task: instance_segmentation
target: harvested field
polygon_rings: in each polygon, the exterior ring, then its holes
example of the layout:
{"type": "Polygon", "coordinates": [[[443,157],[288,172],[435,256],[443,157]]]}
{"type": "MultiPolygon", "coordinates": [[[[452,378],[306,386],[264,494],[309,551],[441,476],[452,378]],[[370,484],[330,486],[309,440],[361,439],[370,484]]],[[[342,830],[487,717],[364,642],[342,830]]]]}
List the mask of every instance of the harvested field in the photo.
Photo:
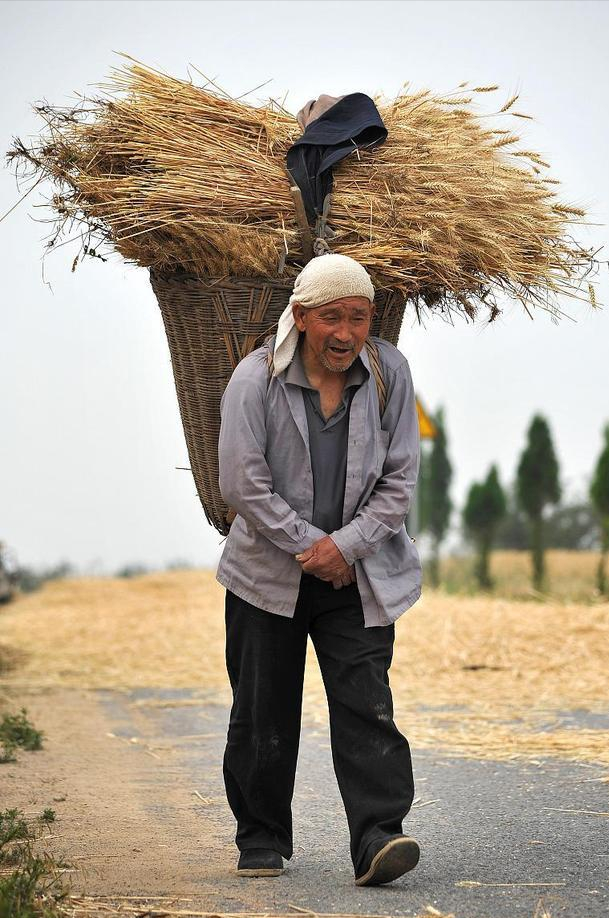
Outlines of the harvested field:
{"type": "MultiPolygon", "coordinates": [[[[494,593],[505,599],[544,601],[550,600],[564,602],[598,602],[599,598],[596,586],[596,578],[599,556],[595,552],[566,550],[552,550],[547,553],[546,563],[547,573],[547,591],[541,596],[531,586],[531,557],[529,552],[510,550],[492,552],[491,561],[491,575],[495,581],[494,593]]],[[[474,559],[469,557],[451,556],[444,560],[441,567],[443,586],[446,592],[476,594],[478,589],[474,574],[474,559]]]]}
{"type": "MultiPolygon", "coordinates": [[[[572,727],[569,712],[583,709],[592,713],[606,711],[609,690],[605,653],[609,642],[609,603],[586,604],[555,600],[534,603],[495,597],[450,595],[428,589],[421,600],[398,621],[391,678],[398,724],[416,748],[434,747],[455,755],[500,760],[554,756],[609,765],[609,733],[603,729],[572,727]]],[[[85,578],[52,582],[38,593],[22,597],[2,613],[2,640],[21,661],[3,680],[10,687],[155,688],[193,688],[228,702],[229,690],[224,661],[224,592],[211,571],[185,571],[151,574],[133,579],[85,578]]],[[[305,722],[323,724],[327,721],[326,698],[311,644],[305,686],[305,722]]]]}

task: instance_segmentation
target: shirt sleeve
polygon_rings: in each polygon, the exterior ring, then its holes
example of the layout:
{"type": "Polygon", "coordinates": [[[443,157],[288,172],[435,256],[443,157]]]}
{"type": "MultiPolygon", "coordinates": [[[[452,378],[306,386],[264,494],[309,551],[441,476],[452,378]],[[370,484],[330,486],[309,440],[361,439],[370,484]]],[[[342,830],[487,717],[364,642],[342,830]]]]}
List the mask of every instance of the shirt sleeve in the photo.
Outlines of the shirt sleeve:
{"type": "Polygon", "coordinates": [[[224,392],[220,404],[221,422],[218,446],[219,464],[219,485],[223,500],[277,547],[294,555],[303,551],[328,534],[299,516],[280,495],[273,491],[272,476],[265,457],[266,435],[264,396],[261,386],[238,366],[224,392]]]}
{"type": "Polygon", "coordinates": [[[408,362],[404,362],[396,371],[392,380],[383,419],[384,429],[389,431],[388,446],[381,477],[377,481],[369,498],[348,524],[330,534],[349,566],[356,560],[376,553],[384,543],[399,531],[404,524],[418,475],[420,459],[420,437],[414,389],[408,362]]]}

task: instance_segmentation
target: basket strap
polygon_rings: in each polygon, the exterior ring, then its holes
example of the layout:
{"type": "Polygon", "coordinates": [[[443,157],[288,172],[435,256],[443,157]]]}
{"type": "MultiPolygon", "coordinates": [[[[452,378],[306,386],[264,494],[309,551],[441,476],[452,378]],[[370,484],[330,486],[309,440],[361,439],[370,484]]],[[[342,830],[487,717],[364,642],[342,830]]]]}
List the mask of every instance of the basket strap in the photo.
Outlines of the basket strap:
{"type": "Polygon", "coordinates": [[[273,352],[270,344],[267,344],[267,365],[268,369],[267,384],[267,393],[271,381],[274,370],[274,365],[273,352]]]}
{"type": "MultiPolygon", "coordinates": [[[[387,397],[386,385],[383,377],[377,344],[367,337],[365,344],[376,383],[379,406],[379,411],[381,419],[384,413],[387,397]]],[[[268,346],[267,359],[268,372],[267,381],[267,392],[271,380],[274,366],[272,350],[268,346]]]]}
{"type": "Polygon", "coordinates": [[[377,388],[379,407],[379,411],[381,420],[385,410],[387,398],[387,388],[383,377],[378,347],[370,338],[366,338],[365,344],[373,372],[377,388]]]}

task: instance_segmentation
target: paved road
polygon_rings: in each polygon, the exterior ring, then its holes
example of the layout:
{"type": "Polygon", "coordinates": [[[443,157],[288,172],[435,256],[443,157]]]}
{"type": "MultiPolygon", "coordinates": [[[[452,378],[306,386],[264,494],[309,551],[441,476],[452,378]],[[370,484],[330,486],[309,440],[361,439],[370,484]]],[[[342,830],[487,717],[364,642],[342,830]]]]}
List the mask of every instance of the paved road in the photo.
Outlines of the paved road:
{"type": "MultiPolygon", "coordinates": [[[[201,823],[202,850],[193,852],[192,869],[195,885],[198,860],[203,859],[216,877],[210,902],[209,888],[198,904],[203,910],[248,911],[261,908],[286,912],[293,906],[317,911],[361,914],[414,915],[429,905],[460,918],[531,918],[541,897],[554,918],[608,918],[609,906],[609,785],[597,780],[603,769],[553,760],[527,764],[509,764],[442,757],[429,751],[413,753],[418,802],[405,821],[404,829],[419,840],[423,854],[416,870],[388,886],[362,889],[354,886],[345,816],[332,766],[328,734],[324,728],[303,728],[294,800],[295,853],[281,878],[244,880],[231,873],[236,861],[233,820],[224,798],[221,765],[228,720],[228,707],[197,697],[196,693],[143,690],[121,695],[102,691],[98,696],[118,735],[128,737],[142,731],[142,717],[151,749],[174,745],[167,777],[160,761],[154,818],[175,822],[175,809],[163,803],[163,784],[179,771],[183,784],[201,793],[205,803],[192,794],[186,805],[201,823]],[[570,813],[566,809],[601,812],[606,815],[570,813]],[[173,700],[177,706],[162,707],[173,700]]],[[[571,712],[572,720],[590,726],[583,713],[571,712]]],[[[609,719],[596,716],[595,726],[606,728],[609,719]]]]}

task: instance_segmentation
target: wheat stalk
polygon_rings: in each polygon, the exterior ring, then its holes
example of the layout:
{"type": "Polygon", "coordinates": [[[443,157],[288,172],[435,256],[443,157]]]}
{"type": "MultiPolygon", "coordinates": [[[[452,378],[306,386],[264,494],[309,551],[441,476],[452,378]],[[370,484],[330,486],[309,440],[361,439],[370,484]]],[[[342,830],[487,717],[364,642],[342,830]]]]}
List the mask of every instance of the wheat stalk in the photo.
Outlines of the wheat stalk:
{"type": "MultiPolygon", "coordinates": [[[[301,131],[294,117],[276,101],[257,107],[232,98],[205,76],[206,88],[164,74],[125,55],[127,62],[98,87],[104,92],[71,109],[41,105],[36,108],[45,125],[38,142],[28,147],[17,138],[8,160],[55,185],[51,203],[56,228],[49,245],[57,249],[76,227],[81,251],[71,263],[112,250],[130,262],[168,272],[181,268],[203,276],[227,275],[294,278],[304,263],[301,236],[291,197],[284,156],[301,131]]],[[[584,210],[552,202],[548,184],[559,180],[539,177],[537,166],[549,167],[534,150],[506,150],[520,141],[509,129],[483,129],[462,84],[456,93],[435,95],[428,90],[402,93],[390,100],[374,97],[389,133],[384,146],[348,157],[335,168],[330,224],[335,233],[331,250],[361,259],[377,285],[399,290],[418,306],[473,315],[483,306],[491,320],[500,312],[496,297],[513,297],[529,311],[536,306],[559,314],[557,307],[548,305],[550,295],[579,297],[578,277],[590,271],[593,255],[564,234],[567,224],[585,216],[584,210]],[[537,165],[520,168],[522,157],[537,165]]],[[[507,112],[519,96],[514,94],[499,111],[507,112]]],[[[495,85],[476,87],[471,92],[494,92],[495,85]]]]}

